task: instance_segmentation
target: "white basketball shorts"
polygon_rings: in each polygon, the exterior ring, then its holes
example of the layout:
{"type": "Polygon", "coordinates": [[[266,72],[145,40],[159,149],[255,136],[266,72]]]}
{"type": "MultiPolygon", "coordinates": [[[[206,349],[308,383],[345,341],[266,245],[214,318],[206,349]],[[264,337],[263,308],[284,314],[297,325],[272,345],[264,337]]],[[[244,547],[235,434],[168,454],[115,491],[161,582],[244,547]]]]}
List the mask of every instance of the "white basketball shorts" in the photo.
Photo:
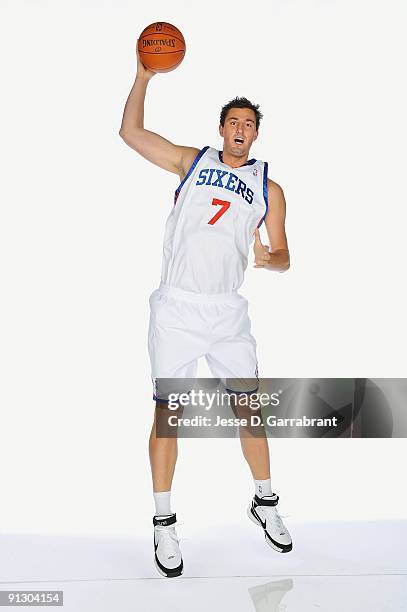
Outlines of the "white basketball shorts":
{"type": "MultiPolygon", "coordinates": [[[[244,297],[236,292],[220,294],[199,294],[162,284],[150,296],[150,318],[148,336],[148,345],[151,364],[151,372],[154,388],[154,399],[158,399],[156,395],[155,381],[160,378],[169,379],[196,378],[198,358],[205,356],[210,370],[213,376],[220,379],[248,379],[251,389],[244,388],[246,393],[257,390],[257,371],[256,342],[250,331],[250,320],[248,314],[248,302],[244,297]]],[[[240,385],[234,385],[231,391],[240,392],[240,385]]]]}

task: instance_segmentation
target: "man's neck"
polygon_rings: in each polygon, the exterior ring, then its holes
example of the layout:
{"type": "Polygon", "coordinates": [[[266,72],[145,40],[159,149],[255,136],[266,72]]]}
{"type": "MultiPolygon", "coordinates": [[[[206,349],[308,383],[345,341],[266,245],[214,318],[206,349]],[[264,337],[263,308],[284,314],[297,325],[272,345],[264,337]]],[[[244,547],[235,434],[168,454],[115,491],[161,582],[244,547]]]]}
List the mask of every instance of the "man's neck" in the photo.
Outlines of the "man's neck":
{"type": "Polygon", "coordinates": [[[246,164],[248,160],[248,155],[247,155],[243,157],[236,157],[222,151],[221,154],[222,161],[227,165],[233,168],[237,168],[242,166],[246,164]]]}

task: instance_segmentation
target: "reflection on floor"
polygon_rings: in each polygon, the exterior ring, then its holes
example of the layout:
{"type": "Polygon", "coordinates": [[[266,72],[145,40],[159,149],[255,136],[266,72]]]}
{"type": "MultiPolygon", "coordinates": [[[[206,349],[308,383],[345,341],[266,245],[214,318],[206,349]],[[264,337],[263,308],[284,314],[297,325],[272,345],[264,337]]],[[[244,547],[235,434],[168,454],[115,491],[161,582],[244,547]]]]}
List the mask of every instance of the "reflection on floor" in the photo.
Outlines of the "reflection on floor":
{"type": "Polygon", "coordinates": [[[246,524],[196,531],[179,528],[185,567],[184,576],[174,579],[161,578],[152,564],[152,535],[113,538],[75,537],[4,534],[0,535],[0,590],[64,590],[64,611],[94,612],[147,610],[151,612],[166,610],[175,612],[232,609],[236,612],[304,612],[320,610],[326,612],[394,612],[407,609],[407,522],[397,521],[336,523],[332,522],[294,524],[291,520],[290,527],[294,544],[293,552],[282,555],[270,549],[264,541],[260,530],[246,524]]]}
{"type": "Polygon", "coordinates": [[[291,578],[289,579],[266,582],[266,584],[257,585],[249,588],[248,590],[255,608],[256,612],[271,611],[275,612],[284,610],[283,606],[280,605],[282,600],[287,592],[293,589],[294,582],[291,578]]]}

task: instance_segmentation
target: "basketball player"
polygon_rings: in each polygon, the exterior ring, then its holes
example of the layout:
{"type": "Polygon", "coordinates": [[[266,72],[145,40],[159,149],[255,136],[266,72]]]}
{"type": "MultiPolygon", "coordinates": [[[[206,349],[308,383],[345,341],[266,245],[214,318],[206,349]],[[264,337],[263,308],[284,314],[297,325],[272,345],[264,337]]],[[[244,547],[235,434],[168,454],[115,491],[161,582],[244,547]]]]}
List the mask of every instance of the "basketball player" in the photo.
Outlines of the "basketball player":
{"type": "MultiPolygon", "coordinates": [[[[207,146],[201,149],[175,145],[159,135],[144,128],[144,102],[148,83],[155,73],[145,68],[138,57],[137,75],[125,106],[120,135],[127,144],[145,158],[163,169],[178,175],[181,182],[175,192],[175,202],[167,221],[164,242],[161,284],[150,296],[149,348],[153,382],[162,377],[172,379],[195,378],[198,357],[205,356],[214,377],[223,379],[246,378],[257,381],[256,342],[251,334],[246,299],[236,292],[242,283],[250,245],[254,237],[255,268],[282,272],[289,268],[289,254],[285,230],[285,199],[281,187],[267,177],[267,163],[248,157],[251,146],[257,137],[261,115],[258,107],[244,98],[236,98],[222,108],[219,129],[223,142],[222,152],[207,146]],[[261,243],[258,227],[264,222],[272,249],[261,243]]],[[[183,571],[183,562],[175,529],[176,517],[171,508],[170,495],[177,454],[177,438],[156,437],[156,422],[160,404],[156,386],[154,392],[156,406],[149,447],[155,504],[154,529],[155,563],[159,572],[166,577],[179,576],[183,571]]],[[[266,542],[279,553],[292,550],[291,537],[277,510],[278,497],[271,487],[269,451],[266,437],[241,436],[241,446],[254,478],[255,494],[248,511],[249,517],[264,530],[266,542]]]]}

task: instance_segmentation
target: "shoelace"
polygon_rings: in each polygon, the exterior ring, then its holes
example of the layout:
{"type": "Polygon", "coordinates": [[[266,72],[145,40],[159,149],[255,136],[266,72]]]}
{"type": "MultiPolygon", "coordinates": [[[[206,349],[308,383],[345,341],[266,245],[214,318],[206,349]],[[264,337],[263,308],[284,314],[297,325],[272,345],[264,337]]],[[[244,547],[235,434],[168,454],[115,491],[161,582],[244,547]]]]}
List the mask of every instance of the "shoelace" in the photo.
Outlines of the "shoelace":
{"type": "Polygon", "coordinates": [[[160,546],[164,554],[167,558],[171,558],[174,554],[174,543],[179,544],[179,541],[174,526],[170,527],[164,526],[156,526],[155,529],[160,534],[159,539],[160,546]]]}
{"type": "Polygon", "coordinates": [[[263,511],[265,511],[267,518],[271,520],[271,522],[275,524],[280,531],[285,532],[285,527],[279,514],[276,508],[272,507],[267,507],[263,506],[263,511]]]}

